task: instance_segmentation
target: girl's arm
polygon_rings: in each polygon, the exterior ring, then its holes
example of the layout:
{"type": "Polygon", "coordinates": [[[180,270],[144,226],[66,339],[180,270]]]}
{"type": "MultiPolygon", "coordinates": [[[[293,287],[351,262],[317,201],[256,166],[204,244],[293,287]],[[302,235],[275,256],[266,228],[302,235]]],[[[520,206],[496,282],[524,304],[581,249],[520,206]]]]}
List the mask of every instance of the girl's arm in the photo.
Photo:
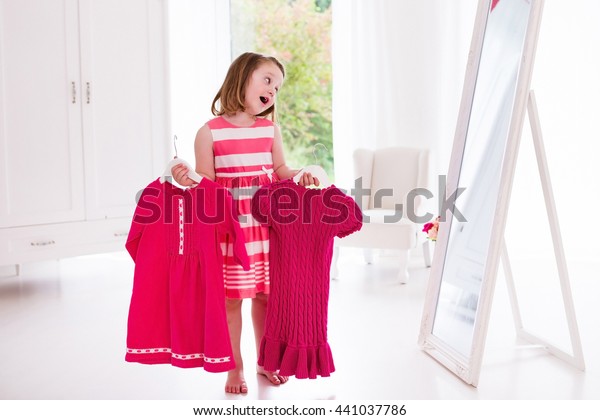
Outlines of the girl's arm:
{"type": "MultiPolygon", "coordinates": [[[[281,180],[288,179],[294,177],[299,171],[299,169],[295,169],[289,168],[285,162],[282,138],[279,128],[276,124],[275,127],[274,140],[272,149],[273,165],[274,171],[281,180]]],[[[314,185],[318,186],[319,182],[317,178],[313,177],[310,173],[307,172],[303,174],[298,183],[303,186],[314,185]]]]}
{"type": "MultiPolygon", "coordinates": [[[[198,130],[194,144],[196,164],[196,168],[195,169],[197,173],[214,181],[215,177],[214,159],[212,134],[209,127],[206,124],[198,130]]],[[[172,174],[177,183],[183,186],[192,186],[194,183],[187,175],[188,170],[185,166],[180,164],[173,167],[172,174]]]]}

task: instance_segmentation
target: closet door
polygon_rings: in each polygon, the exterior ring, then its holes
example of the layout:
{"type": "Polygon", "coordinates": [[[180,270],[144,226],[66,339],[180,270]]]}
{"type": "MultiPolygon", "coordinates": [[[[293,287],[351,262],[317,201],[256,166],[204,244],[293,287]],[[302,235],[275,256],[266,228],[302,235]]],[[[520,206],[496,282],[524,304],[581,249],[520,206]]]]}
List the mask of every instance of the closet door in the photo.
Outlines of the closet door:
{"type": "Polygon", "coordinates": [[[100,1],[80,0],[81,50],[86,193],[86,219],[101,219],[115,217],[131,217],[135,204],[135,194],[159,175],[166,165],[166,153],[169,141],[166,128],[167,112],[165,93],[164,2],[156,0],[104,0],[100,1]]]}
{"type": "Polygon", "coordinates": [[[31,225],[84,219],[84,207],[79,70],[78,13],[76,0],[0,0],[0,227],[31,225]]]}

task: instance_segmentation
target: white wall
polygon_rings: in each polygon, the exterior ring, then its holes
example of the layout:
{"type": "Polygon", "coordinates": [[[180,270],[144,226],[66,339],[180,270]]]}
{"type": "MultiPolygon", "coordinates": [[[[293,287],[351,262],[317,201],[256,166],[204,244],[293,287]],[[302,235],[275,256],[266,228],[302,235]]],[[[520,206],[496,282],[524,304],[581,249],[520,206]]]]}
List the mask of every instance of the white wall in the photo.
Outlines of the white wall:
{"type": "MultiPolygon", "coordinates": [[[[572,0],[568,2],[552,0],[546,0],[544,8],[532,83],[536,95],[541,125],[567,258],[579,258],[600,260],[600,251],[595,238],[595,214],[600,205],[598,194],[600,186],[596,172],[600,150],[600,77],[600,3],[593,0],[572,0]]],[[[509,245],[517,252],[534,256],[551,253],[551,242],[548,230],[528,121],[524,129],[507,229],[509,245]],[[518,242],[519,235],[528,239],[518,242]]]]}

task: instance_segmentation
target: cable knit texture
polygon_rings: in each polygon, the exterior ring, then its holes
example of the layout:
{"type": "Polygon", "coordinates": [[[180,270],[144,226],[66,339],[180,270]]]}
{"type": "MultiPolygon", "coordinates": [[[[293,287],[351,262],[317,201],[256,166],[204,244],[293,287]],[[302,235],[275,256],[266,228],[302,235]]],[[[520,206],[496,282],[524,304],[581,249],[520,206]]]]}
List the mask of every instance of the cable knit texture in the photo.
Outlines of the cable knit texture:
{"type": "Polygon", "coordinates": [[[262,187],[255,195],[252,202],[253,216],[261,223],[269,226],[271,261],[270,269],[271,289],[265,323],[265,334],[261,343],[258,363],[268,371],[279,371],[281,375],[315,379],[318,375],[329,376],[335,369],[331,350],[327,340],[327,324],[329,289],[329,274],[332,257],[334,236],[343,237],[359,230],[362,225],[362,213],[353,199],[334,186],[323,189],[306,188],[288,180],[262,187]]]}

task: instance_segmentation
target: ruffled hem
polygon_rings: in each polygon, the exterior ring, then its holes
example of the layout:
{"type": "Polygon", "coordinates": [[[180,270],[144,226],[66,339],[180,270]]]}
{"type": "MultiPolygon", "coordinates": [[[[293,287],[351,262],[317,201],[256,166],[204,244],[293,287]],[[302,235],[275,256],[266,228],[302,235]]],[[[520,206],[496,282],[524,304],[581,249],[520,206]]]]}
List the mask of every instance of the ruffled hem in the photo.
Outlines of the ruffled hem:
{"type": "Polygon", "coordinates": [[[261,343],[258,364],[268,371],[275,371],[279,370],[279,374],[285,376],[294,376],[298,379],[315,379],[319,376],[325,377],[329,377],[331,373],[335,371],[331,350],[328,343],[312,346],[295,347],[282,342],[263,337],[261,343]]]}

